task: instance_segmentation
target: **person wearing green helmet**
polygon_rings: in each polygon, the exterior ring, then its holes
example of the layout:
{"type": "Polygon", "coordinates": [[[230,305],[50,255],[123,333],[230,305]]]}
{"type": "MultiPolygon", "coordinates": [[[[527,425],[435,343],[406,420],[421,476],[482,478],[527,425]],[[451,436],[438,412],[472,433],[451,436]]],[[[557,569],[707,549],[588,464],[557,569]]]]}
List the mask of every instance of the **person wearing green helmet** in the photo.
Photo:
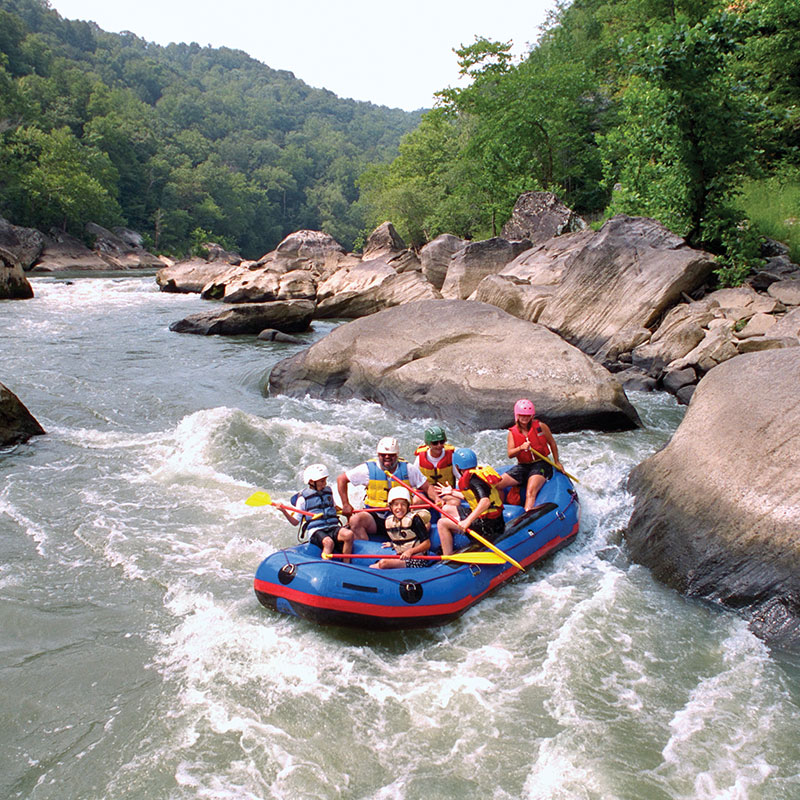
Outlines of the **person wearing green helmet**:
{"type": "Polygon", "coordinates": [[[447,442],[447,436],[444,428],[439,425],[432,425],[425,430],[424,435],[425,444],[419,446],[415,452],[416,459],[414,463],[433,486],[446,486],[455,487],[459,476],[458,470],[454,467],[452,458],[455,448],[447,442]]]}

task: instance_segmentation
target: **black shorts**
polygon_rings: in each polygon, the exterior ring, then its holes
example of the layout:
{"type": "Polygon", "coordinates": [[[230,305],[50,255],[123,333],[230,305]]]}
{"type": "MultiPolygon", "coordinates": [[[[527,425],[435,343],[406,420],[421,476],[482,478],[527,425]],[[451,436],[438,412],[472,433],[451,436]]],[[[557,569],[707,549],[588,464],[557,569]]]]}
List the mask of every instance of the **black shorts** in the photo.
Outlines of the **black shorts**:
{"type": "Polygon", "coordinates": [[[324,528],[318,528],[313,530],[309,538],[309,542],[323,549],[323,539],[329,537],[333,539],[334,543],[334,552],[342,553],[342,544],[337,537],[341,526],[332,526],[324,528]]]}
{"type": "Polygon", "coordinates": [[[547,481],[552,477],[553,473],[552,465],[543,460],[538,459],[530,463],[518,463],[506,472],[516,483],[524,488],[527,482],[532,475],[543,475],[547,481]]]}
{"type": "Polygon", "coordinates": [[[505,529],[505,523],[502,514],[492,518],[482,517],[474,521],[471,527],[475,532],[491,542],[501,536],[505,529]]]}

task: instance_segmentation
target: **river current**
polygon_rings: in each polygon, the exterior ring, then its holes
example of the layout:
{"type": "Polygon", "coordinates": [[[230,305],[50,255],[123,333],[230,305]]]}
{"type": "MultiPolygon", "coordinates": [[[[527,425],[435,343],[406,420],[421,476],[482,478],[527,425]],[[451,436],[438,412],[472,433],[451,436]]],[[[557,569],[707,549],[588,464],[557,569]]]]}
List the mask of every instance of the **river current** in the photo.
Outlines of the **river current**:
{"type": "MultiPolygon", "coordinates": [[[[334,474],[371,456],[378,437],[396,434],[407,457],[430,419],[405,420],[374,404],[262,396],[271,365],[301,348],[243,337],[201,337],[168,332],[169,323],[209,306],[196,296],[160,294],[152,275],[33,278],[34,300],[0,302],[0,380],[15,392],[49,433],[0,454],[0,798],[222,798],[535,799],[800,798],[800,669],[795,661],[769,651],[737,616],[685,599],[655,582],[647,570],[629,562],[621,535],[633,503],[624,486],[630,468],[666,443],[684,413],[667,394],[632,395],[646,428],[622,434],[583,432],[557,436],[563,464],[581,480],[582,524],[578,540],[538,568],[512,581],[452,624],[431,630],[384,634],[320,627],[261,608],[251,588],[255,567],[269,552],[295,542],[295,532],[275,509],[247,507],[243,500],[258,488],[287,501],[308,462],[324,461],[334,474]]],[[[495,464],[504,461],[505,435],[497,431],[453,431],[450,438],[495,464]]],[[[326,321],[303,338],[313,342],[335,327],[326,321]]]]}

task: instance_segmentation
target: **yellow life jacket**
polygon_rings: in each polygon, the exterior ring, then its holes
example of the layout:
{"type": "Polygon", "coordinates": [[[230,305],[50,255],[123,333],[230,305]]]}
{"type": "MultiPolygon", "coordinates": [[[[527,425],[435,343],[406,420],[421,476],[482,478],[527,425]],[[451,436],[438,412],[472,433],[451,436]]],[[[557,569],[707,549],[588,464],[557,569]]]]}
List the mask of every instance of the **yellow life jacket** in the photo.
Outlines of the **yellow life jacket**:
{"type": "MultiPolygon", "coordinates": [[[[388,506],[388,494],[391,488],[401,485],[390,478],[379,464],[377,459],[372,459],[366,462],[369,472],[369,480],[366,487],[366,493],[364,501],[366,508],[380,508],[388,506]]],[[[404,482],[408,483],[408,463],[403,459],[399,459],[393,473],[404,482]]]]}
{"type": "Polygon", "coordinates": [[[489,485],[490,489],[489,499],[491,505],[481,514],[481,518],[494,518],[502,515],[503,502],[495,485],[501,480],[499,474],[492,468],[488,466],[478,466],[473,469],[467,470],[461,474],[458,487],[473,510],[478,505],[479,499],[469,487],[469,481],[473,474],[489,485]]]}

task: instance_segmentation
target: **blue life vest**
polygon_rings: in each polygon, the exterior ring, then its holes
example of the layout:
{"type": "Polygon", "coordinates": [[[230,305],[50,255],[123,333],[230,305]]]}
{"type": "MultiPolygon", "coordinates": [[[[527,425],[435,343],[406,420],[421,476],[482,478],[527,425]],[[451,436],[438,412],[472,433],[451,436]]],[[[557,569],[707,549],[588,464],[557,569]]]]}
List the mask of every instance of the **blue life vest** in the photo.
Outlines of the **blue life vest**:
{"type": "Polygon", "coordinates": [[[299,494],[305,499],[305,510],[314,514],[322,513],[322,516],[315,518],[304,516],[300,526],[302,532],[319,528],[341,527],[337,514],[331,487],[327,486],[319,492],[308,487],[299,494]]]}

